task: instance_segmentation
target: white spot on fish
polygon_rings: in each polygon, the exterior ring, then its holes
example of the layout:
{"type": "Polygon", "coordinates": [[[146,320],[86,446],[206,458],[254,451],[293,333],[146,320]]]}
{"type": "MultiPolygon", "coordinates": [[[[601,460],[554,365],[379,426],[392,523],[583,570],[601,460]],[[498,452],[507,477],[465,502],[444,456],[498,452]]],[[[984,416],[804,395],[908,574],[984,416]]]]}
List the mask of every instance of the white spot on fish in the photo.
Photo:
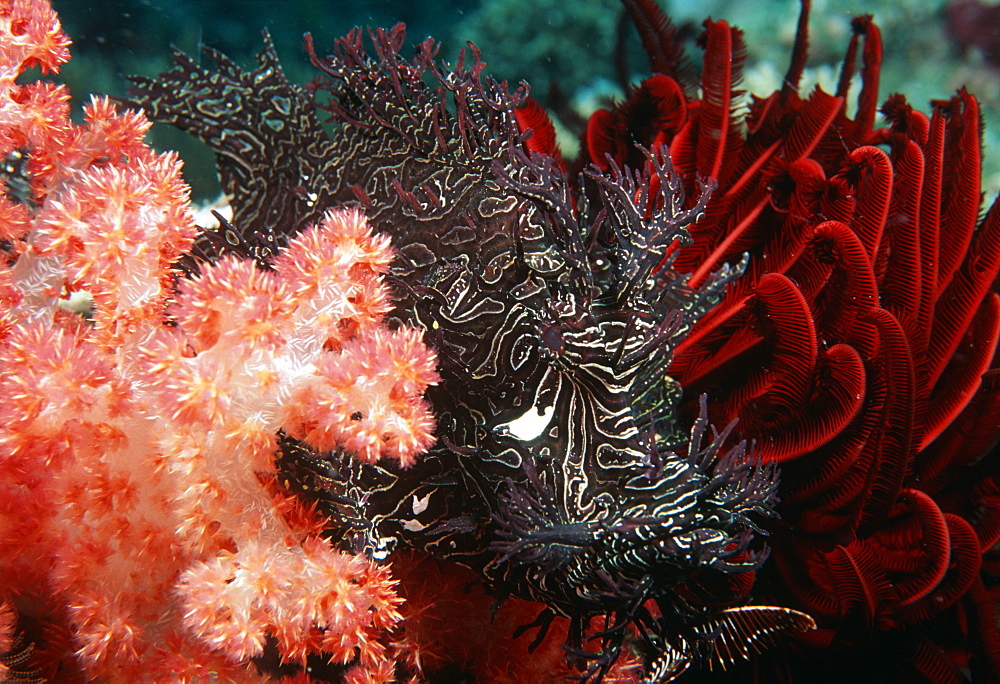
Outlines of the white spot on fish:
{"type": "Polygon", "coordinates": [[[419,515],[427,509],[430,497],[433,492],[433,491],[427,493],[425,497],[418,499],[416,495],[413,496],[412,508],[414,515],[419,515]]]}
{"type": "Polygon", "coordinates": [[[499,425],[497,429],[503,434],[509,434],[522,441],[531,441],[540,436],[550,424],[556,407],[551,405],[540,412],[533,406],[520,416],[510,422],[499,425]]]}

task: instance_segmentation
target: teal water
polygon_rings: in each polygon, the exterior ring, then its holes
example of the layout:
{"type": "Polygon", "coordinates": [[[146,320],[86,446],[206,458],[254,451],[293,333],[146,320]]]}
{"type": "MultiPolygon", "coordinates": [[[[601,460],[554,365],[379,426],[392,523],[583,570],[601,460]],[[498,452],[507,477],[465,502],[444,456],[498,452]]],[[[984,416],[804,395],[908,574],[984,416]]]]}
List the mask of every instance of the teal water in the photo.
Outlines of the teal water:
{"type": "MultiPolygon", "coordinates": [[[[241,63],[250,63],[261,44],[261,30],[266,27],[272,34],[289,78],[304,83],[315,75],[301,47],[303,33],[311,31],[321,52],[353,26],[391,26],[399,20],[407,24],[409,40],[416,43],[431,35],[442,43],[441,57],[450,61],[469,39],[481,47],[490,74],[514,82],[527,79],[540,101],[549,103],[554,87],[582,116],[622,94],[615,70],[616,47],[623,44],[633,82],[644,76],[646,67],[633,32],[620,44],[617,36],[621,9],[618,0],[388,0],[228,0],[52,0],[73,43],[73,59],[61,75],[79,103],[92,93],[125,94],[124,73],[154,75],[168,67],[171,45],[195,55],[203,44],[219,50],[241,63]]],[[[850,34],[850,17],[861,12],[872,12],[883,32],[885,51],[881,93],[901,92],[924,112],[931,98],[946,98],[964,84],[982,101],[986,124],[984,189],[989,197],[1000,191],[1000,139],[1000,68],[989,65],[977,48],[961,44],[948,34],[946,0],[891,0],[844,2],[821,0],[813,3],[808,77],[831,90],[850,34]]],[[[795,0],[746,3],[729,0],[676,0],[662,3],[687,38],[693,63],[701,58],[693,42],[704,17],[723,18],[745,29],[748,52],[746,90],[764,95],[780,85],[794,35],[799,3],[795,0]]],[[[156,129],[153,143],[163,149],[178,149],[188,164],[188,178],[200,198],[215,193],[210,155],[176,132],[156,129]]],[[[561,135],[570,154],[577,137],[571,121],[561,135]]]]}

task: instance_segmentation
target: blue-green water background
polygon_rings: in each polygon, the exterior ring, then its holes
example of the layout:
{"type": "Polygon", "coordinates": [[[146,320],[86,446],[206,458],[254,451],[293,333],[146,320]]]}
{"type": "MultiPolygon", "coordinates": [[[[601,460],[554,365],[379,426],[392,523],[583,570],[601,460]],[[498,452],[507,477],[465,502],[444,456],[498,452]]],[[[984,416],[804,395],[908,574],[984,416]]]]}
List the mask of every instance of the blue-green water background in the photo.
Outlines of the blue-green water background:
{"type": "MultiPolygon", "coordinates": [[[[354,26],[390,26],[399,21],[407,23],[409,40],[415,44],[429,35],[442,42],[441,57],[451,62],[467,40],[481,47],[489,72],[501,79],[530,81],[534,93],[544,104],[554,83],[583,116],[621,94],[613,68],[620,8],[618,0],[262,0],[52,0],[73,43],[73,59],[58,77],[70,86],[77,110],[90,93],[125,94],[125,73],[152,75],[168,68],[171,45],[196,56],[201,45],[212,46],[248,66],[261,45],[261,30],[266,26],[274,38],[285,69],[292,81],[306,82],[316,74],[302,51],[302,33],[312,31],[319,52],[324,53],[334,40],[354,26]]],[[[959,44],[946,32],[946,0],[816,0],[812,6],[809,78],[831,90],[850,34],[850,17],[872,11],[884,34],[885,56],[881,93],[904,92],[913,104],[926,112],[930,99],[947,97],[965,83],[981,100],[987,125],[984,188],[991,198],[1000,187],[1000,69],[989,64],[978,50],[959,44]]],[[[691,59],[696,65],[701,56],[692,43],[705,16],[731,21],[745,30],[748,54],[745,88],[763,95],[780,85],[792,43],[798,11],[798,0],[774,0],[761,2],[666,0],[660,2],[689,39],[691,59]]],[[[187,164],[185,174],[200,199],[216,194],[211,154],[178,132],[157,126],[152,140],[159,149],[177,149],[187,164]]],[[[629,64],[636,83],[647,71],[634,33],[629,33],[629,64]]],[[[576,141],[573,130],[563,130],[561,139],[570,152],[576,141]]]]}

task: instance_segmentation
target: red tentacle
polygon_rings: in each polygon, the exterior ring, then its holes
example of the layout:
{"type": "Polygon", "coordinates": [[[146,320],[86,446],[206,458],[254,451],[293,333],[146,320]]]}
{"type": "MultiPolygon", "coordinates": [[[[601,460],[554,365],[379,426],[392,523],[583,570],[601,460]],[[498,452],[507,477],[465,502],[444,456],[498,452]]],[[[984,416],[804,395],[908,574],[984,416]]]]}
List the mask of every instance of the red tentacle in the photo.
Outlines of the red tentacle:
{"type": "Polygon", "coordinates": [[[904,602],[907,607],[903,614],[903,621],[910,624],[922,622],[929,617],[946,609],[967,592],[979,576],[982,560],[977,537],[970,524],[958,515],[948,513],[943,515],[946,522],[949,541],[949,546],[947,575],[934,586],[932,592],[925,596],[918,602],[904,602]]]}
{"type": "Polygon", "coordinates": [[[940,234],[948,237],[940,243],[938,291],[941,295],[959,268],[968,249],[977,223],[981,200],[981,161],[982,131],[978,100],[962,88],[957,95],[947,102],[936,102],[937,107],[945,116],[947,121],[944,146],[942,204],[940,234]]]}
{"type": "Polygon", "coordinates": [[[842,109],[844,102],[842,98],[830,95],[817,87],[803,105],[791,128],[786,135],[783,146],[783,158],[793,161],[809,157],[823,138],[828,134],[831,126],[842,109]]]}
{"type": "MultiPolygon", "coordinates": [[[[904,607],[912,605],[932,592],[943,579],[947,571],[950,559],[950,542],[949,527],[945,517],[934,500],[920,490],[906,489],[901,492],[900,499],[909,503],[910,513],[919,524],[920,533],[919,544],[923,558],[923,571],[897,578],[894,585],[899,596],[899,604],[904,607]]],[[[913,549],[913,541],[898,529],[889,528],[879,532],[875,537],[885,549],[899,548],[906,549],[913,549]]],[[[896,567],[899,571],[910,572],[910,567],[896,567]]],[[[890,558],[887,552],[884,558],[890,558]]]]}
{"type": "Polygon", "coordinates": [[[816,226],[801,257],[789,271],[789,276],[799,283],[805,297],[810,301],[817,328],[830,340],[851,340],[856,318],[879,304],[879,295],[874,275],[864,247],[857,236],[847,225],[833,221],[827,221],[816,226]]]}
{"type": "Polygon", "coordinates": [[[781,586],[792,594],[797,601],[813,616],[836,616],[842,613],[841,601],[834,595],[833,586],[827,575],[821,552],[817,551],[805,538],[797,537],[793,539],[776,540],[776,548],[780,551],[774,554],[774,562],[780,577],[781,586]],[[780,552],[794,547],[795,553],[780,552]]]}
{"type": "Polygon", "coordinates": [[[937,684],[965,684],[967,680],[958,665],[946,654],[944,650],[926,637],[921,637],[917,642],[913,659],[913,664],[917,671],[927,679],[925,681],[937,684]]]}
{"type": "Polygon", "coordinates": [[[856,189],[857,203],[854,216],[851,225],[864,246],[873,264],[881,241],[890,205],[893,174],[891,162],[885,152],[875,147],[863,146],[854,150],[848,155],[841,175],[845,178],[849,185],[856,189]]]}
{"type": "Polygon", "coordinates": [[[737,159],[742,141],[740,127],[742,119],[738,87],[742,79],[742,67],[746,57],[746,50],[741,31],[722,21],[717,22],[707,21],[702,39],[705,49],[702,77],[702,96],[698,116],[697,170],[703,176],[718,179],[721,185],[732,171],[723,168],[723,162],[737,159]]]}
{"type": "Polygon", "coordinates": [[[945,120],[939,111],[935,111],[929,125],[926,145],[924,146],[925,172],[923,192],[920,199],[920,233],[922,268],[921,297],[920,316],[917,323],[924,330],[931,330],[934,305],[939,291],[940,232],[942,196],[945,120]]]}
{"type": "Polygon", "coordinates": [[[929,321],[930,311],[920,313],[923,273],[923,260],[920,230],[920,200],[923,190],[924,166],[923,154],[918,145],[911,140],[896,137],[893,141],[892,160],[894,175],[892,194],[886,225],[886,238],[880,251],[876,272],[880,279],[881,306],[893,312],[899,319],[912,323],[906,327],[915,348],[922,347],[913,336],[926,337],[926,329],[913,325],[922,315],[929,321]]]}
{"type": "Polygon", "coordinates": [[[863,15],[852,20],[852,30],[865,36],[864,46],[862,52],[862,67],[861,71],[862,87],[858,96],[857,111],[855,122],[854,139],[860,143],[865,142],[874,128],[879,96],[879,78],[882,59],[882,42],[880,30],[873,22],[871,15],[863,15]]]}
{"type": "Polygon", "coordinates": [[[880,605],[886,601],[891,592],[888,582],[878,562],[877,556],[867,544],[856,540],[848,546],[838,545],[830,552],[824,555],[827,566],[835,585],[837,596],[841,603],[843,614],[851,613],[861,616],[866,632],[870,632],[874,626],[874,620],[880,605]]]}
{"type": "Polygon", "coordinates": [[[796,31],[796,35],[792,50],[790,63],[784,79],[781,91],[783,99],[797,94],[800,82],[808,57],[808,24],[811,7],[811,0],[802,0],[796,31]]]}
{"type": "Polygon", "coordinates": [[[564,167],[561,153],[557,142],[555,128],[545,109],[533,98],[529,96],[514,111],[514,116],[519,130],[523,133],[531,129],[532,134],[525,142],[525,146],[529,152],[536,152],[548,155],[554,158],[560,167],[564,167]]]}
{"type": "MultiPolygon", "coordinates": [[[[925,429],[921,449],[925,448],[939,436],[972,401],[981,386],[983,376],[991,365],[1000,337],[1000,296],[993,294],[982,303],[966,337],[963,350],[948,367],[947,382],[938,383],[929,399],[925,422],[925,429]]],[[[923,476],[931,481],[937,474],[922,470],[923,476]]]]}
{"type": "Polygon", "coordinates": [[[874,365],[879,368],[879,374],[885,384],[884,393],[886,403],[878,414],[879,426],[866,446],[866,456],[872,460],[872,477],[859,519],[858,533],[866,536],[873,533],[889,514],[901,490],[903,481],[910,467],[915,441],[914,425],[915,399],[914,369],[909,344],[901,326],[894,316],[883,309],[877,308],[870,311],[864,322],[872,325],[878,333],[879,348],[874,365]]]}
{"type": "Polygon", "coordinates": [[[767,370],[758,374],[743,386],[740,392],[731,396],[730,401],[759,403],[764,400],[770,410],[783,411],[797,408],[805,400],[817,357],[815,333],[807,303],[793,283],[782,275],[768,274],[762,278],[754,289],[757,299],[759,325],[766,326],[765,343],[769,345],[773,356],[773,362],[767,370]]]}
{"type": "Polygon", "coordinates": [[[891,95],[883,104],[880,110],[885,118],[890,124],[891,128],[889,134],[900,134],[915,142],[923,149],[927,146],[929,130],[929,120],[924,114],[914,109],[907,101],[904,95],[897,93],[891,95]]]}
{"type": "Polygon", "coordinates": [[[937,383],[970,327],[978,309],[1000,271],[1000,199],[992,205],[959,268],[943,293],[939,297],[934,313],[934,324],[928,347],[929,384],[933,385],[937,383]]]}
{"type": "MultiPolygon", "coordinates": [[[[917,459],[921,471],[938,472],[939,464],[952,467],[969,466],[978,462],[994,448],[1000,438],[996,426],[1000,424],[1000,368],[994,368],[981,375],[979,390],[967,406],[936,439],[920,452],[917,459]]],[[[934,490],[949,483],[943,477],[924,485],[926,490],[930,484],[934,490]]]]}
{"type": "Polygon", "coordinates": [[[837,436],[857,415],[864,400],[865,374],[863,363],[855,350],[847,345],[839,344],[832,347],[823,354],[818,362],[811,395],[795,414],[781,416],[781,427],[777,429],[775,423],[780,416],[767,416],[755,407],[746,407],[740,418],[757,434],[767,434],[769,438],[758,443],[758,453],[763,460],[782,461],[796,457],[818,448],[837,436]]]}
{"type": "Polygon", "coordinates": [[[665,75],[684,85],[685,90],[693,94],[694,88],[691,69],[684,56],[683,47],[677,36],[676,28],[654,0],[621,0],[639,33],[643,48],[649,57],[651,72],[665,75]]]}

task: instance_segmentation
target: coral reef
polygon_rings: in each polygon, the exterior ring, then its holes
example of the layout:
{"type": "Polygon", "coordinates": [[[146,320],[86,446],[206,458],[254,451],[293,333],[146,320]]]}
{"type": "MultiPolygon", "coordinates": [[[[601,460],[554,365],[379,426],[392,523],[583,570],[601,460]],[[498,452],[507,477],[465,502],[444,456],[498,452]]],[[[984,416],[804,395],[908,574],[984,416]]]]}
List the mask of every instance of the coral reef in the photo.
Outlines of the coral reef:
{"type": "MultiPolygon", "coordinates": [[[[1000,203],[982,209],[982,105],[964,88],[923,115],[900,94],[879,102],[884,40],[871,16],[855,18],[835,87],[804,87],[810,2],[795,26],[790,67],[773,94],[748,97],[741,88],[748,55],[743,33],[721,19],[703,23],[699,76],[684,63],[684,36],[651,0],[624,0],[652,75],[588,119],[577,159],[560,153],[553,124],[537,101],[492,79],[476,46],[446,65],[431,38],[404,56],[405,28],[349,32],[322,58],[307,36],[306,52],[322,75],[306,88],[287,81],[269,37],[251,70],[208,48],[212,69],[181,53],[159,78],[133,78],[129,101],[92,98],[79,125],[70,122],[67,88],[34,78],[67,63],[69,42],[47,0],[0,0],[0,677],[13,681],[560,681],[970,681],[1000,679],[1000,486],[996,474],[1000,417],[1000,203]],[[232,211],[211,230],[196,227],[177,155],[149,149],[148,120],[171,122],[212,146],[232,211]]],[[[611,12],[594,17],[607,41],[624,39],[611,12]]],[[[532,8],[553,21],[559,10],[543,3],[532,8]]]]}

